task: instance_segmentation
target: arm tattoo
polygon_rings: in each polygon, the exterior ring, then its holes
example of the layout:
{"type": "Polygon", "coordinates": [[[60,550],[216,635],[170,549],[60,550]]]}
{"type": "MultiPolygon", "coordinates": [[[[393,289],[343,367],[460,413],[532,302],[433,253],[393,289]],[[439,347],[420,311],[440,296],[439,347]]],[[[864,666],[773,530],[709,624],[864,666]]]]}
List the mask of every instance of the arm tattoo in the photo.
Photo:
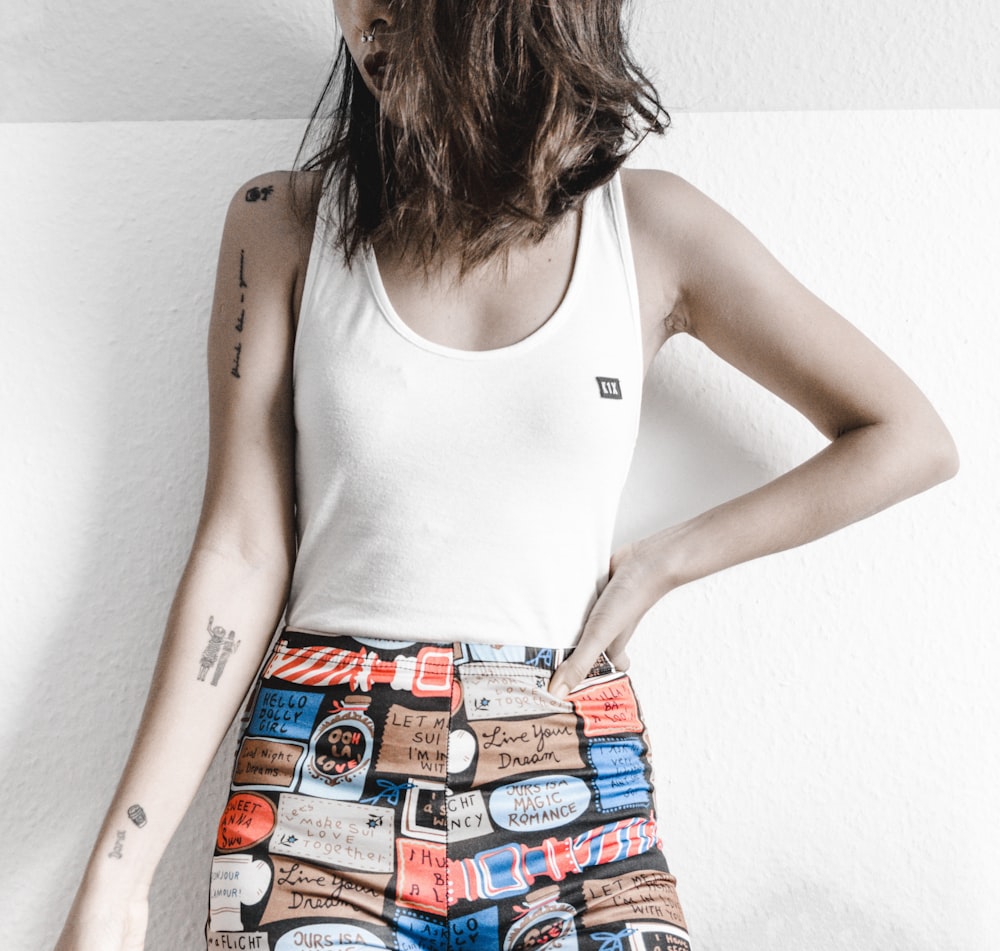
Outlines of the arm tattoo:
{"type": "Polygon", "coordinates": [[[267,185],[260,187],[252,187],[246,192],[245,199],[248,202],[267,201],[268,197],[274,192],[274,186],[267,185]]]}
{"type": "Polygon", "coordinates": [[[147,824],[147,816],[142,806],[138,804],[134,804],[128,808],[127,813],[128,817],[137,827],[141,828],[147,824]]]}
{"type": "Polygon", "coordinates": [[[112,846],[112,850],[108,854],[108,858],[119,859],[123,859],[123,847],[126,834],[125,830],[118,830],[115,834],[115,840],[112,846]]]}
{"type": "Polygon", "coordinates": [[[205,681],[209,671],[214,667],[214,673],[211,682],[213,686],[217,685],[222,676],[229,657],[236,652],[240,644],[234,630],[226,631],[225,626],[214,624],[214,616],[209,616],[207,629],[209,636],[209,641],[200,658],[200,667],[197,679],[201,681],[205,681]]]}
{"type": "MultiPolygon", "coordinates": [[[[241,312],[235,327],[238,334],[242,335],[245,321],[245,291],[248,287],[244,276],[245,258],[245,249],[241,249],[239,279],[241,312]]],[[[238,339],[234,347],[234,357],[230,372],[234,378],[239,379],[240,375],[239,368],[242,349],[242,342],[238,339]]]]}

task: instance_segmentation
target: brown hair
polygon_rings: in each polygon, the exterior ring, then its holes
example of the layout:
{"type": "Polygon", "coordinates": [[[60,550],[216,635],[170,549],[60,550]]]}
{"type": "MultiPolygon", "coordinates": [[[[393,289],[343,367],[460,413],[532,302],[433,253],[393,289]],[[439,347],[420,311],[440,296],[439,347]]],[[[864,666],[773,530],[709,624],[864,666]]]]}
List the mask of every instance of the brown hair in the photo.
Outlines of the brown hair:
{"type": "Polygon", "coordinates": [[[322,172],[322,186],[335,226],[335,242],[349,264],[360,249],[386,238],[427,269],[443,253],[458,254],[463,271],[504,253],[518,242],[541,239],[566,212],[578,206],[589,191],[609,180],[647,132],[662,133],[671,121],[653,86],[630,56],[622,20],[625,0],[397,0],[392,9],[391,80],[382,94],[382,106],[370,95],[342,39],[335,65],[311,117],[296,159],[296,167],[312,141],[319,140],[301,170],[322,172]],[[320,120],[323,104],[333,89],[340,93],[331,117],[320,120]]]}

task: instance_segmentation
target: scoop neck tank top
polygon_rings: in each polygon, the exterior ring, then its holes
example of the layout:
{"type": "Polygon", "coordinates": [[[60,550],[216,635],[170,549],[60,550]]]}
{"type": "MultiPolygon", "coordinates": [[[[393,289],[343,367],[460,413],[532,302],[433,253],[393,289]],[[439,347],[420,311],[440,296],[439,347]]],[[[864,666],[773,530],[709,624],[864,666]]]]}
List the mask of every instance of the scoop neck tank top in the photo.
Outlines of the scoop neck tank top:
{"type": "Polygon", "coordinates": [[[544,324],[520,341],[497,349],[470,351],[443,346],[416,334],[392,308],[371,250],[349,268],[325,236],[319,215],[304,284],[293,357],[298,547],[285,623],[293,630],[379,639],[568,647],[575,645],[588,614],[607,579],[616,514],[638,431],[643,369],[642,340],[635,275],[619,175],[585,197],[572,275],[561,303],[544,324]]]}

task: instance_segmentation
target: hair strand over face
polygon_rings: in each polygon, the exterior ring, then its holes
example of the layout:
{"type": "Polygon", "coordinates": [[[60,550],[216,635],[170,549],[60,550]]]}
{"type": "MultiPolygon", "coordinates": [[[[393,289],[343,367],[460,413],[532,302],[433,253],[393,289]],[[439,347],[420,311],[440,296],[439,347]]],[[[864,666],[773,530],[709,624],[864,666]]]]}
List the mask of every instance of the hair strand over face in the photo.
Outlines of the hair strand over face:
{"type": "Polygon", "coordinates": [[[671,121],[654,88],[630,55],[623,27],[623,0],[395,0],[393,11],[390,78],[378,103],[366,87],[343,39],[329,80],[313,112],[296,159],[297,168],[311,141],[319,140],[301,170],[321,172],[337,245],[349,265],[360,249],[386,240],[428,270],[444,255],[457,255],[462,272],[504,254],[517,244],[541,240],[566,212],[579,206],[587,193],[610,179],[646,134],[663,132],[671,121]],[[324,102],[337,93],[332,115],[321,118],[324,102]]]}

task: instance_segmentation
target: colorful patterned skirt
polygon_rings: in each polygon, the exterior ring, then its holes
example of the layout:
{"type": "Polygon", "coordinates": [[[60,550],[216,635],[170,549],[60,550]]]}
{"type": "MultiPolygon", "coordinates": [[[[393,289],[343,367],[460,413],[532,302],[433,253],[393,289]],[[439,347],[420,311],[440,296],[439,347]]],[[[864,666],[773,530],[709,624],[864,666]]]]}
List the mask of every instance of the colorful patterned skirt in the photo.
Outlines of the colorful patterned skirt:
{"type": "Polygon", "coordinates": [[[645,730],[630,680],[602,658],[579,689],[561,702],[547,692],[548,679],[567,651],[525,647],[427,643],[322,636],[285,630],[264,666],[241,732],[229,799],[220,820],[211,883],[207,948],[246,951],[352,948],[432,951],[583,951],[689,951],[687,932],[657,828],[645,730]]]}

